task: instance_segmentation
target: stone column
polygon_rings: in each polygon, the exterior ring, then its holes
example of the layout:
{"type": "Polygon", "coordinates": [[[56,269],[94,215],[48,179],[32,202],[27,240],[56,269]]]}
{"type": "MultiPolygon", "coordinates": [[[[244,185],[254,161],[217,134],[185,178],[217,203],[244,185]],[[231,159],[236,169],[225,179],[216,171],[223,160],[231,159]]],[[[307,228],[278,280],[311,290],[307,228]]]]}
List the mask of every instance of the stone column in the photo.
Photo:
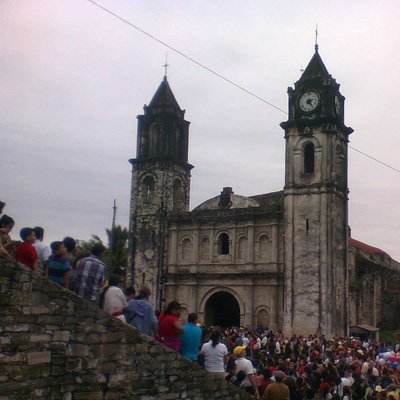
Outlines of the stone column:
{"type": "Polygon", "coordinates": [[[245,326],[251,327],[252,329],[253,321],[253,312],[254,314],[253,306],[254,302],[253,301],[253,297],[254,293],[253,286],[248,285],[247,281],[244,289],[245,299],[244,303],[245,305],[245,310],[241,310],[241,312],[245,312],[244,318],[244,322],[240,322],[245,326]]]}
{"type": "Polygon", "coordinates": [[[197,223],[194,227],[193,232],[193,256],[192,261],[194,264],[198,263],[199,259],[199,226],[197,223]]]}
{"type": "Polygon", "coordinates": [[[252,220],[251,222],[248,226],[248,259],[250,263],[253,263],[255,258],[255,251],[254,232],[254,223],[252,220]]]}
{"type": "Polygon", "coordinates": [[[171,224],[170,231],[170,237],[171,237],[169,245],[169,264],[174,265],[178,264],[177,263],[178,245],[178,234],[176,224],[174,223],[175,224],[171,224]]]}
{"type": "Polygon", "coordinates": [[[274,263],[278,263],[279,261],[279,225],[276,223],[274,223],[271,228],[272,228],[271,248],[271,262],[274,263]]]}
{"type": "Polygon", "coordinates": [[[232,262],[236,262],[236,244],[237,246],[236,239],[236,222],[231,229],[230,236],[231,254],[231,258],[232,262]]]}
{"type": "Polygon", "coordinates": [[[215,238],[215,228],[213,223],[212,226],[211,225],[209,233],[210,247],[210,262],[212,263],[214,259],[214,257],[217,253],[216,245],[214,244],[215,238]]]}

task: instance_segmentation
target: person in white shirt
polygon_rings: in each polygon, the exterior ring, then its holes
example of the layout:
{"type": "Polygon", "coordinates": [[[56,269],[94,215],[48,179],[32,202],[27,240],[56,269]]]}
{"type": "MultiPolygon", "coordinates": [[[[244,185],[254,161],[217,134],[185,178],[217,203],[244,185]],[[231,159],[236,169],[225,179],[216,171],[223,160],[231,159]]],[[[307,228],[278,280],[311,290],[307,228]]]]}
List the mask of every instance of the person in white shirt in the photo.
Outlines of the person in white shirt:
{"type": "Polygon", "coordinates": [[[44,243],[43,242],[44,234],[44,230],[41,226],[37,226],[32,229],[35,233],[36,238],[34,243],[32,244],[35,248],[38,255],[39,263],[39,270],[41,274],[44,274],[46,264],[47,264],[48,259],[52,252],[50,246],[44,243]]]}
{"type": "Polygon", "coordinates": [[[341,382],[338,387],[338,393],[341,399],[343,396],[343,391],[344,387],[350,387],[352,386],[354,382],[354,378],[352,376],[351,370],[345,370],[344,375],[341,379],[341,382]]]}
{"type": "Polygon", "coordinates": [[[253,395],[259,400],[259,395],[257,383],[254,372],[254,368],[250,360],[245,358],[246,354],[246,346],[238,346],[234,348],[233,354],[237,357],[236,362],[236,370],[237,372],[241,371],[245,371],[246,377],[242,383],[242,387],[249,393],[253,395]]]}
{"type": "Polygon", "coordinates": [[[261,345],[263,349],[265,348],[268,342],[268,338],[266,334],[264,334],[261,342],[261,345]]]}
{"type": "Polygon", "coordinates": [[[243,346],[248,347],[250,342],[250,341],[246,335],[245,334],[242,338],[242,340],[243,346]]]}
{"type": "Polygon", "coordinates": [[[204,366],[207,371],[216,374],[220,375],[221,377],[225,377],[225,372],[224,365],[226,362],[228,354],[227,348],[224,344],[220,343],[220,333],[217,329],[211,333],[209,342],[205,343],[202,347],[200,352],[204,357],[204,366]]]}
{"type": "Polygon", "coordinates": [[[281,345],[279,339],[277,339],[276,342],[275,346],[276,346],[275,354],[278,355],[282,354],[281,353],[281,345]]]}
{"type": "Polygon", "coordinates": [[[100,297],[100,305],[103,310],[107,313],[119,319],[124,322],[126,322],[123,311],[127,304],[126,298],[123,292],[119,286],[122,278],[117,275],[111,275],[109,279],[109,286],[104,289],[100,297]]]}

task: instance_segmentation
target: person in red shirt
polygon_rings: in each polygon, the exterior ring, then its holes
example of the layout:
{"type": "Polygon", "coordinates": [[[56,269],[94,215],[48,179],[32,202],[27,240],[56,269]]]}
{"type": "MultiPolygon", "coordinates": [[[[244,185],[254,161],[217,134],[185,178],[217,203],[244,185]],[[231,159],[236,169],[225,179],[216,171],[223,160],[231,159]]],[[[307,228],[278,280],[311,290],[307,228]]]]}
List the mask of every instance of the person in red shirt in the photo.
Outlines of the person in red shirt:
{"type": "Polygon", "coordinates": [[[35,272],[39,272],[39,261],[37,253],[35,248],[33,244],[36,238],[35,234],[32,228],[23,228],[20,232],[20,236],[23,241],[16,249],[16,259],[19,264],[30,269],[35,272]]]}
{"type": "Polygon", "coordinates": [[[171,301],[168,305],[164,312],[161,313],[159,318],[158,335],[159,340],[164,344],[169,347],[176,351],[180,351],[180,336],[183,332],[182,322],[179,320],[179,316],[181,307],[180,303],[176,301],[171,301]]]}
{"type": "Polygon", "coordinates": [[[260,397],[262,397],[264,393],[267,386],[272,383],[275,383],[275,380],[272,379],[272,372],[268,369],[263,369],[262,372],[262,378],[259,383],[259,393],[260,397]]]}

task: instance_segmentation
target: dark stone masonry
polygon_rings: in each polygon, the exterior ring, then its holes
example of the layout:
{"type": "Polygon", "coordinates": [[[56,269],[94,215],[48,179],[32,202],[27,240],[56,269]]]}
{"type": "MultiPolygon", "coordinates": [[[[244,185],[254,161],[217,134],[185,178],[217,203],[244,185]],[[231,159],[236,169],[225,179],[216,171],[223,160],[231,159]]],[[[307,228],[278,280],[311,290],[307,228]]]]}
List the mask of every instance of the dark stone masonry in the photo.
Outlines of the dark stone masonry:
{"type": "Polygon", "coordinates": [[[21,268],[0,256],[0,400],[51,399],[73,400],[128,399],[142,400],[161,399],[189,399],[194,400],[209,399],[251,399],[249,395],[222,379],[211,375],[198,366],[149,337],[139,334],[135,329],[104,313],[101,309],[42,277],[21,268]]]}

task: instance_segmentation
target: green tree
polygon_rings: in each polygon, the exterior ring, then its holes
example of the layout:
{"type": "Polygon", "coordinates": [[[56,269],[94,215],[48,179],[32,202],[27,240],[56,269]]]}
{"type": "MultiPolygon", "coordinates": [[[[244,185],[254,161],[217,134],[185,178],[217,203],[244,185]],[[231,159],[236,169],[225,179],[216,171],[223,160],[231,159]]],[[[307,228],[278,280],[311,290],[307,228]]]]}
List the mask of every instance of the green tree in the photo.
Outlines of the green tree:
{"type": "Polygon", "coordinates": [[[125,272],[127,266],[128,258],[128,242],[129,234],[128,229],[118,225],[110,229],[106,229],[106,232],[109,244],[108,249],[107,259],[109,267],[111,272],[121,275],[125,272]]]}
{"type": "Polygon", "coordinates": [[[78,252],[82,252],[85,251],[90,252],[93,247],[96,243],[100,243],[103,244],[102,240],[96,235],[92,235],[91,239],[87,240],[76,240],[76,247],[78,252]]]}
{"type": "MultiPolygon", "coordinates": [[[[104,257],[104,261],[107,267],[109,274],[114,274],[123,275],[127,267],[128,255],[128,243],[129,233],[127,229],[119,225],[111,229],[106,229],[106,232],[108,240],[108,248],[105,244],[106,250],[104,257]]],[[[86,241],[82,240],[77,240],[77,248],[79,248],[83,251],[91,251],[94,244],[99,243],[104,244],[100,237],[97,235],[92,235],[91,239],[86,241]]]]}

